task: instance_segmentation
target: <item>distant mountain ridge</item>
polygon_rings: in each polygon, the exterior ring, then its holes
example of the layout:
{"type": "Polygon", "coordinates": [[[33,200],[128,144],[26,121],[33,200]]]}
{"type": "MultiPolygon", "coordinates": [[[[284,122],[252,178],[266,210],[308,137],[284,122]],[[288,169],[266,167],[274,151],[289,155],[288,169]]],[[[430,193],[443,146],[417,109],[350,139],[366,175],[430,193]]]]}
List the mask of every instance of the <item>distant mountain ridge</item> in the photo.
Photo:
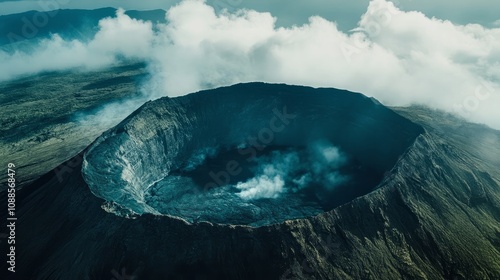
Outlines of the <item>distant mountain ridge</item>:
{"type": "MultiPolygon", "coordinates": [[[[6,15],[0,16],[0,47],[12,44],[14,48],[20,43],[25,43],[29,40],[33,40],[47,38],[52,34],[58,34],[65,39],[90,39],[97,30],[99,20],[108,17],[113,17],[116,12],[116,8],[102,8],[93,10],[66,9],[43,12],[39,11],[30,11],[22,13],[6,15]]],[[[142,11],[130,10],[125,13],[132,18],[156,22],[165,22],[165,10],[159,10],[142,11]]]]}

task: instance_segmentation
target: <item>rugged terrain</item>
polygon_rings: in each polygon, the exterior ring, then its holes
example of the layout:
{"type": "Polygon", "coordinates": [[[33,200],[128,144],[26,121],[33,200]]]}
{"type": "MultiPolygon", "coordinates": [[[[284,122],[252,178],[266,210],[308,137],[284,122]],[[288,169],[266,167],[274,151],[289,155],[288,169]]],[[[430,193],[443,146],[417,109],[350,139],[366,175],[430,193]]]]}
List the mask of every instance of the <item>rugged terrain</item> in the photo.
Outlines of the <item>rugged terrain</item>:
{"type": "MultiPolygon", "coordinates": [[[[328,206],[328,210],[370,191],[376,187],[384,173],[390,170],[400,156],[423,130],[375,101],[359,94],[333,89],[315,89],[307,87],[252,83],[236,85],[212,91],[205,91],[178,98],[163,98],[146,104],[117,126],[98,138],[85,154],[83,175],[93,193],[102,198],[116,203],[137,213],[170,214],[184,212],[194,212],[198,220],[206,221],[207,210],[217,213],[216,223],[225,223],[224,217],[234,213],[238,216],[254,216],[249,220],[266,220],[268,216],[281,216],[284,211],[303,211],[299,206],[279,210],[279,205],[295,203],[293,199],[300,199],[299,194],[307,195],[306,190],[325,190],[315,195],[330,203],[319,203],[328,206]],[[279,202],[279,197],[266,199],[254,207],[255,199],[241,199],[232,184],[247,181],[229,169],[253,172],[247,165],[254,159],[262,158],[272,150],[277,153],[280,160],[274,160],[269,168],[280,169],[287,150],[289,155],[314,145],[316,149],[326,145],[339,148],[353,163],[350,169],[361,170],[351,175],[353,184],[333,190],[335,180],[323,180],[314,184],[295,185],[302,190],[295,195],[291,193],[280,195],[284,200],[279,202]],[[158,208],[162,199],[171,196],[176,208],[165,212],[158,208]],[[164,178],[169,182],[151,194],[149,189],[164,178]],[[186,167],[202,169],[195,176],[183,171],[186,167]],[[219,162],[205,169],[206,157],[219,162]],[[236,151],[222,159],[217,159],[223,151],[236,151]],[[190,194],[190,189],[199,190],[199,193],[190,194]],[[195,210],[193,204],[205,209],[195,210]]],[[[284,175],[288,170],[269,171],[265,178],[290,181],[285,185],[292,185],[304,175],[284,175]]],[[[296,165],[307,161],[305,169],[310,170],[313,165],[328,166],[329,162],[297,156],[296,165]]],[[[333,169],[307,175],[311,177],[339,176],[339,171],[333,169]]]]}
{"type": "MultiPolygon", "coordinates": [[[[352,139],[330,138],[355,152],[365,142],[369,152],[364,160],[378,166],[385,173],[377,189],[317,216],[260,227],[221,225],[204,222],[191,224],[177,218],[147,214],[125,218],[102,210],[104,200],[94,195],[96,187],[86,174],[86,183],[81,173],[83,152],[61,165],[72,167],[65,172],[50,171],[18,192],[18,221],[17,232],[18,248],[17,279],[107,279],[133,275],[138,279],[494,279],[500,278],[500,161],[500,132],[480,125],[467,123],[448,115],[423,108],[393,108],[396,112],[412,121],[405,120],[376,102],[361,95],[330,90],[347,108],[335,108],[334,103],[322,102],[329,110],[309,112],[310,116],[325,117],[324,112],[332,112],[332,118],[339,112],[355,108],[353,118],[363,116],[363,121],[354,122],[355,131],[364,133],[381,127],[372,126],[385,116],[397,121],[385,128],[352,139]],[[419,132],[403,135],[397,130],[419,132]],[[383,151],[385,139],[389,149],[383,151]]],[[[222,101],[214,104],[226,118],[235,117],[225,113],[224,100],[230,95],[238,96],[248,92],[260,92],[262,100],[260,104],[274,104],[265,96],[283,95],[282,101],[309,88],[252,84],[215,90],[207,94],[222,101]]],[[[163,99],[147,104],[106,135],[127,134],[127,124],[143,111],[149,111],[152,116],[166,103],[173,102],[163,99]]],[[[154,137],[156,124],[143,119],[142,130],[134,128],[134,133],[145,133],[154,137]]],[[[119,164],[107,174],[105,168],[111,163],[102,161],[103,180],[121,169],[119,164]]],[[[204,92],[174,102],[182,102],[191,98],[203,103],[204,92]]],[[[241,111],[251,110],[254,102],[242,102],[241,111]]],[[[102,152],[111,151],[108,147],[99,146],[102,152]]],[[[85,158],[94,153],[87,148],[85,158]]],[[[6,196],[3,192],[1,198],[4,206],[6,196]]],[[[294,141],[287,136],[282,141],[294,141]]],[[[354,137],[356,132],[345,136],[354,137]]]]}
{"type": "MultiPolygon", "coordinates": [[[[10,82],[0,83],[0,102],[2,106],[0,113],[0,166],[6,166],[9,161],[17,165],[17,176],[20,186],[28,183],[72,157],[86,147],[105,130],[116,124],[119,120],[113,119],[96,122],[85,122],[83,116],[91,116],[99,111],[103,104],[120,101],[140,96],[139,85],[147,76],[144,63],[116,67],[111,69],[84,73],[78,72],[59,72],[45,73],[41,75],[26,77],[10,82]]],[[[3,183],[7,178],[5,173],[0,173],[0,179],[3,183]]]]}

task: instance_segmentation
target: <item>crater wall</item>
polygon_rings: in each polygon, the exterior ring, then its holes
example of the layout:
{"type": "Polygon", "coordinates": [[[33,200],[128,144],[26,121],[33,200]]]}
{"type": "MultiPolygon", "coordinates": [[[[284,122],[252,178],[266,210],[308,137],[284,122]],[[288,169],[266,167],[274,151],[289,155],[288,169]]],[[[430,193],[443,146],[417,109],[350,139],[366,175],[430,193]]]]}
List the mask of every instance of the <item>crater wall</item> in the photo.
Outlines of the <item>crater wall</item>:
{"type": "Polygon", "coordinates": [[[176,98],[162,98],[145,104],[117,126],[100,136],[85,152],[82,172],[85,180],[95,195],[139,214],[146,213],[160,214],[160,212],[146,203],[146,195],[149,188],[178,169],[186,165],[196,151],[237,147],[250,153],[264,146],[300,147],[319,140],[328,141],[362,164],[382,174],[391,169],[398,159],[423,131],[421,127],[398,115],[375,100],[356,93],[341,90],[258,83],[250,83],[199,92],[176,98]]]}

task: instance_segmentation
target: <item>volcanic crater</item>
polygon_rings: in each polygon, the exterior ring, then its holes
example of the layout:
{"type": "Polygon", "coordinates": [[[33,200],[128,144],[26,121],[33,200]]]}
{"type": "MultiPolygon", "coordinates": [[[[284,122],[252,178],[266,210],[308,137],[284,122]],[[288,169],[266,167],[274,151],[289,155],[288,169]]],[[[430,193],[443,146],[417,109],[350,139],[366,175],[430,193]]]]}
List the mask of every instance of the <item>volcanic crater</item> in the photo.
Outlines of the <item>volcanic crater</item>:
{"type": "Polygon", "coordinates": [[[422,128],[381,105],[375,100],[359,94],[340,90],[254,83],[248,83],[190,94],[182,97],[158,99],[147,103],[114,128],[104,133],[86,151],[82,170],[84,178],[93,193],[108,202],[105,208],[117,214],[139,214],[149,213],[174,217],[193,223],[202,221],[221,224],[257,226],[279,223],[287,220],[307,217],[331,210],[377,188],[386,174],[422,132],[422,128]]]}

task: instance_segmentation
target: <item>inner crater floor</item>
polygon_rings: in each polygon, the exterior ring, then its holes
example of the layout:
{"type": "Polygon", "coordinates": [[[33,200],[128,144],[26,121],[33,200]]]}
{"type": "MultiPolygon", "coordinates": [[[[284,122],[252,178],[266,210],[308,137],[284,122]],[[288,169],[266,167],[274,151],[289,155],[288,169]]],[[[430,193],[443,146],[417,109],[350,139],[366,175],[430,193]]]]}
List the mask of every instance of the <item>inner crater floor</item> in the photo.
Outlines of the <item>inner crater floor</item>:
{"type": "Polygon", "coordinates": [[[162,214],[179,217],[191,223],[204,221],[222,224],[233,224],[255,226],[260,226],[282,222],[287,220],[313,216],[332,209],[372,190],[380,181],[383,175],[365,166],[336,147],[325,141],[319,141],[304,147],[292,147],[274,146],[259,150],[252,147],[228,148],[213,148],[197,151],[179,168],[173,171],[167,176],[150,187],[146,194],[146,204],[162,214]]]}

